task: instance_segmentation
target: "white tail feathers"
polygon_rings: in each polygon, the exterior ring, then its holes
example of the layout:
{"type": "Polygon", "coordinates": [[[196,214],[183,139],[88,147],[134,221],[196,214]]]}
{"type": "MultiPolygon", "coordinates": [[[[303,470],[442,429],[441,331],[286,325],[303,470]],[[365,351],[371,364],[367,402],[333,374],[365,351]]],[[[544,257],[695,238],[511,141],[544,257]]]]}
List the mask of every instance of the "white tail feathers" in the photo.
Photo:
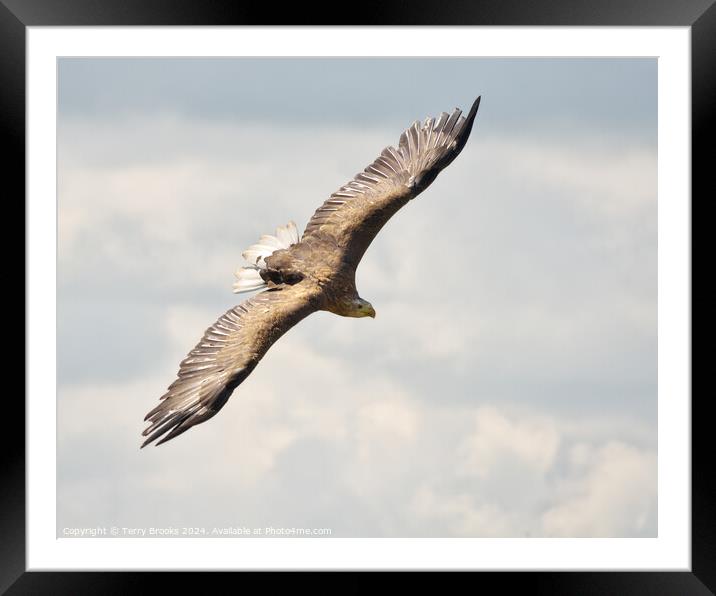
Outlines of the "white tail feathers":
{"type": "Polygon", "coordinates": [[[233,292],[236,293],[251,291],[265,286],[266,285],[264,281],[260,276],[258,268],[244,267],[237,270],[235,274],[238,280],[233,285],[233,292]]]}
{"type": "Polygon", "coordinates": [[[289,223],[276,229],[275,236],[263,235],[258,242],[245,250],[242,255],[249,264],[238,269],[235,274],[238,280],[233,284],[234,293],[246,292],[258,289],[267,285],[260,275],[260,270],[266,268],[265,258],[273,254],[276,250],[288,248],[299,241],[298,230],[294,222],[290,221],[289,223]]]}
{"type": "Polygon", "coordinates": [[[262,235],[258,242],[245,250],[242,255],[252,268],[264,269],[266,267],[264,259],[280,249],[285,249],[298,242],[298,231],[295,223],[291,221],[284,226],[279,226],[276,230],[276,236],[266,235],[262,235]]]}

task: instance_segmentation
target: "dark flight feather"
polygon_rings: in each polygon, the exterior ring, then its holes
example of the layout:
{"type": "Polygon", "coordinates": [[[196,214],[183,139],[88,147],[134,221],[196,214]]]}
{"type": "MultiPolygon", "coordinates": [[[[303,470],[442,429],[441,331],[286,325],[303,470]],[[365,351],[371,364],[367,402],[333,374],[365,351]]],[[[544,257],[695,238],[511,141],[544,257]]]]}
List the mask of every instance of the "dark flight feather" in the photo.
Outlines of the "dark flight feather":
{"type": "Polygon", "coordinates": [[[384,149],[376,160],[330,196],[316,211],[305,229],[302,240],[314,234],[333,237],[343,252],[343,258],[353,266],[357,266],[370,243],[381,228],[397,210],[428,187],[442,170],[453,161],[462,150],[470,134],[480,101],[479,96],[466,117],[462,117],[462,111],[456,108],[451,115],[444,113],[436,120],[432,118],[426,119],[422,125],[417,121],[401,134],[397,149],[391,146],[384,149]]]}
{"type": "Polygon", "coordinates": [[[281,286],[262,292],[227,311],[210,327],[206,330],[201,340],[181,363],[177,379],[171,384],[158,405],[146,415],[145,420],[151,423],[142,433],[146,438],[142,448],[166,433],[160,444],[213,417],[225,404],[232,392],[250,373],[272,343],[303,318],[315,310],[310,295],[316,291],[312,286],[297,286],[281,286]]]}

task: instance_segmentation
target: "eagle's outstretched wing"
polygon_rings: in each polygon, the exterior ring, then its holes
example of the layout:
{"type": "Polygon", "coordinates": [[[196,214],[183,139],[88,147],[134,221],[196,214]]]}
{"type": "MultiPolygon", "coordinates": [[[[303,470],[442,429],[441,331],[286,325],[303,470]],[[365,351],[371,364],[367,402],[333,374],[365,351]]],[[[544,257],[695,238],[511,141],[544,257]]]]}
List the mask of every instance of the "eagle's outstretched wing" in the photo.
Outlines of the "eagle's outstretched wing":
{"type": "Polygon", "coordinates": [[[233,391],[252,371],[271,345],[290,328],[315,310],[312,299],[316,289],[308,283],[301,283],[291,286],[278,286],[260,293],[229,310],[205,331],[203,338],[181,363],[177,379],[171,384],[158,405],[145,416],[151,425],[142,432],[143,436],[148,436],[142,447],[165,435],[157,445],[173,438],[195,425],[212,417],[224,406],[233,391]]]}
{"type": "Polygon", "coordinates": [[[478,96],[467,116],[463,118],[462,111],[456,108],[451,115],[443,112],[438,119],[428,118],[424,123],[416,122],[401,135],[398,148],[386,147],[375,161],[337,191],[316,211],[305,229],[303,239],[314,235],[332,237],[343,252],[342,258],[355,267],[377,233],[395,212],[431,184],[441,170],[451,163],[463,148],[469,136],[480,101],[478,96]]]}

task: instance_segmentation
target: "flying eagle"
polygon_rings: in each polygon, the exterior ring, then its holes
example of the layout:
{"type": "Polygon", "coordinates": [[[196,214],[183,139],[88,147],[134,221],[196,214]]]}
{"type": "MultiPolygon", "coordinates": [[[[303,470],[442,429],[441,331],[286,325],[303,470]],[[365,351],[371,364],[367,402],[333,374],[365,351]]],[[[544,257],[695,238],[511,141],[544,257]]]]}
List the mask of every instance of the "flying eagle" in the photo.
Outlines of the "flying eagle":
{"type": "Polygon", "coordinates": [[[356,268],[372,240],[392,215],[431,184],[440,172],[454,160],[466,144],[480,103],[479,96],[465,118],[460,109],[415,123],[401,134],[398,148],[386,147],[375,161],[329,197],[312,216],[300,240],[294,222],[278,228],[275,236],[265,235],[241,254],[248,264],[237,271],[234,293],[263,290],[225,313],[204,333],[201,340],[181,363],[177,378],[145,418],[150,424],[141,434],[147,437],[141,448],[163,436],[158,445],[213,417],[225,404],[236,387],[246,379],[273,343],[298,322],[312,313],[323,310],[347,317],[376,317],[373,306],[359,296],[355,284],[356,268]]]}

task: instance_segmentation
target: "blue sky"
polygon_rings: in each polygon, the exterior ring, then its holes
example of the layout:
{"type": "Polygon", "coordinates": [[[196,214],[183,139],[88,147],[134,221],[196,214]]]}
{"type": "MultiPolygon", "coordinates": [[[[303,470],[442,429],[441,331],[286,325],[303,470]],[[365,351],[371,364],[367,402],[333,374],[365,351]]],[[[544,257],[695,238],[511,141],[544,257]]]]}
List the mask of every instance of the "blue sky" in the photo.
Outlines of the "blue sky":
{"type": "Polygon", "coordinates": [[[58,528],[119,524],[139,527],[181,525],[331,527],[334,536],[656,536],[656,277],[656,60],[643,59],[66,59],[59,61],[58,113],[59,255],[58,296],[58,528]],[[292,218],[301,230],[315,209],[329,194],[368,164],[413,121],[469,105],[478,94],[484,97],[472,136],[462,154],[431,187],[389,221],[365,256],[357,274],[358,291],[377,308],[376,320],[345,320],[323,312],[310,316],[278,342],[218,416],[162,447],[138,451],[143,417],[175,376],[179,362],[218,315],[241,299],[230,292],[242,249],[292,218]]]}

